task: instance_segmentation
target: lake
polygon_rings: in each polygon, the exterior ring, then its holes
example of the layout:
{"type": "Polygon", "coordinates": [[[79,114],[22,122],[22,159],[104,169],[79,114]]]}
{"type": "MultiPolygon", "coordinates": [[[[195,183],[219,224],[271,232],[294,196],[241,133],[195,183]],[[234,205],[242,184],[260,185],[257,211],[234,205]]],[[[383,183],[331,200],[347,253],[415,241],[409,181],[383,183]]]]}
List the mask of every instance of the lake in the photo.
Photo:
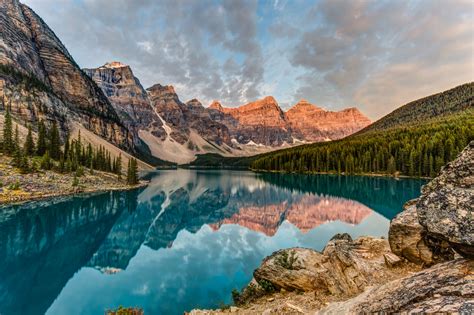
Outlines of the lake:
{"type": "Polygon", "coordinates": [[[247,284],[264,257],[281,248],[300,246],[321,250],[335,233],[347,232],[354,238],[361,235],[387,236],[389,220],[401,210],[403,203],[419,195],[423,180],[376,177],[321,175],[259,174],[241,171],[180,170],[158,171],[146,176],[152,181],[148,187],[132,191],[58,198],[16,206],[0,208],[0,314],[103,314],[105,310],[121,305],[143,307],[146,314],[179,314],[194,308],[213,308],[225,303],[231,303],[231,289],[240,289],[247,284]]]}

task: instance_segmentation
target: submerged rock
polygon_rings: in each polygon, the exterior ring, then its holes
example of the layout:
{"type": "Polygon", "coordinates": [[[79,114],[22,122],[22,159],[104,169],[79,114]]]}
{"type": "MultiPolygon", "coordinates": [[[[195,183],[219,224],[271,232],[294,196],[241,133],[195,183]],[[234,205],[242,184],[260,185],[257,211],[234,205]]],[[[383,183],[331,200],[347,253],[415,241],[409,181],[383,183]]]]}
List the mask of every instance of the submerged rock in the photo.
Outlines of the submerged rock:
{"type": "Polygon", "coordinates": [[[471,142],[454,161],[448,164],[443,168],[438,176],[429,183],[423,187],[421,195],[416,205],[419,223],[423,226],[429,236],[440,241],[447,241],[458,252],[465,257],[474,258],[474,141],[471,142]]]}
{"type": "Polygon", "coordinates": [[[343,302],[333,303],[318,312],[318,314],[353,314],[380,313],[384,314],[397,313],[449,313],[472,314],[474,310],[474,260],[459,259],[442,263],[404,278],[392,281],[382,286],[376,286],[353,298],[343,302]]]}

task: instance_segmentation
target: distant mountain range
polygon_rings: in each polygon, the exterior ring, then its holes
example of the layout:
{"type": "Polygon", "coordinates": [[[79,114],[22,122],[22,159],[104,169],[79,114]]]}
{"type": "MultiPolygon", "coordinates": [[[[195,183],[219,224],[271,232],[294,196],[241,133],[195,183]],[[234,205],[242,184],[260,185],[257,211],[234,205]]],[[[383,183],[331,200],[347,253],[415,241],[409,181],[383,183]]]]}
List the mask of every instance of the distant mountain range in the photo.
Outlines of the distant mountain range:
{"type": "Polygon", "coordinates": [[[327,111],[302,100],[285,113],[271,96],[237,107],[225,108],[215,100],[209,107],[205,108],[198,99],[193,99],[185,103],[180,100],[173,87],[156,84],[145,90],[128,65],[117,62],[110,62],[98,68],[84,70],[96,83],[108,98],[123,122],[130,129],[137,129],[139,136],[149,147],[154,155],[160,159],[183,163],[192,161],[196,154],[215,153],[227,156],[241,156],[259,153],[303,143],[338,139],[351,134],[369,125],[370,121],[355,108],[351,108],[338,112],[327,111]]]}
{"type": "Polygon", "coordinates": [[[286,112],[281,109],[275,99],[270,96],[236,108],[225,108],[216,101],[206,109],[196,98],[185,103],[180,100],[173,87],[156,84],[145,90],[130,67],[119,62],[110,62],[99,68],[81,70],[60,40],[35,12],[17,0],[5,0],[0,2],[0,109],[10,108],[17,123],[31,125],[35,131],[39,119],[49,124],[58,121],[63,136],[67,133],[75,135],[79,130],[88,131],[88,141],[98,144],[104,139],[110,143],[108,148],[114,156],[123,151],[137,156],[150,164],[162,164],[166,161],[184,163],[194,160],[196,154],[211,153],[227,156],[246,156],[304,143],[340,139],[370,125],[370,120],[354,108],[336,112],[326,111],[303,100],[286,112]]]}

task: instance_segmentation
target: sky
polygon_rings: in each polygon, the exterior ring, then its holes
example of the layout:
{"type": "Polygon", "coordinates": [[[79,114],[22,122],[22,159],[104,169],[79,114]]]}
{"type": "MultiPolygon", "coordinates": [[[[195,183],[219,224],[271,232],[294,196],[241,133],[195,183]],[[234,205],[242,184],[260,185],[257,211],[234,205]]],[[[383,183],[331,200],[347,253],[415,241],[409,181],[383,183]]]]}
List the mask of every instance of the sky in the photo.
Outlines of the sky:
{"type": "Polygon", "coordinates": [[[174,86],[181,100],[198,99],[206,106],[213,100],[218,100],[225,106],[234,107],[268,95],[274,96],[282,108],[287,109],[302,98],[329,110],[340,110],[347,107],[357,107],[370,118],[375,120],[408,102],[474,80],[474,2],[467,0],[370,1],[328,0],[315,1],[293,0],[165,0],[22,0],[42,17],[66,46],[78,64],[84,68],[98,67],[109,61],[119,61],[130,65],[135,75],[145,88],[157,83],[174,86]]]}

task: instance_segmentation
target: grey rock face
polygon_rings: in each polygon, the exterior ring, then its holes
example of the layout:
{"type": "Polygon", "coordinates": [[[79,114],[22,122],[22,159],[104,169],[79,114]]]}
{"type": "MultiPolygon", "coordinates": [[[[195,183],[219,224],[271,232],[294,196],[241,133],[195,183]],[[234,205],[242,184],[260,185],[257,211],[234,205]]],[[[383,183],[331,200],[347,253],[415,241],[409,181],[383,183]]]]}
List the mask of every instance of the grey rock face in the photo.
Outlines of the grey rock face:
{"type": "Polygon", "coordinates": [[[118,62],[110,62],[98,68],[90,69],[83,69],[86,74],[94,80],[108,98],[124,124],[130,129],[147,130],[151,132],[157,137],[162,138],[166,135],[162,127],[162,123],[152,107],[146,91],[144,89],[139,81],[134,75],[130,67],[118,62]]]}
{"type": "Polygon", "coordinates": [[[404,313],[450,313],[471,314],[474,310],[474,282],[473,277],[474,261],[465,259],[459,259],[442,263],[404,278],[392,281],[384,285],[374,287],[351,299],[337,303],[333,303],[318,312],[318,314],[368,314],[377,313],[381,314],[404,313]]]}
{"type": "Polygon", "coordinates": [[[474,258],[474,141],[472,141],[461,153],[454,161],[448,164],[441,170],[440,174],[422,189],[422,194],[416,204],[416,208],[419,222],[426,230],[428,235],[434,239],[442,241],[446,241],[457,251],[465,257],[474,258]]]}
{"type": "Polygon", "coordinates": [[[419,224],[416,208],[416,200],[411,200],[404,205],[404,210],[391,221],[389,233],[389,241],[392,252],[398,256],[403,257],[412,262],[420,265],[429,266],[442,261],[453,259],[454,257],[453,253],[446,242],[438,242],[438,244],[433,244],[433,240],[430,240],[424,228],[419,224]]]}

